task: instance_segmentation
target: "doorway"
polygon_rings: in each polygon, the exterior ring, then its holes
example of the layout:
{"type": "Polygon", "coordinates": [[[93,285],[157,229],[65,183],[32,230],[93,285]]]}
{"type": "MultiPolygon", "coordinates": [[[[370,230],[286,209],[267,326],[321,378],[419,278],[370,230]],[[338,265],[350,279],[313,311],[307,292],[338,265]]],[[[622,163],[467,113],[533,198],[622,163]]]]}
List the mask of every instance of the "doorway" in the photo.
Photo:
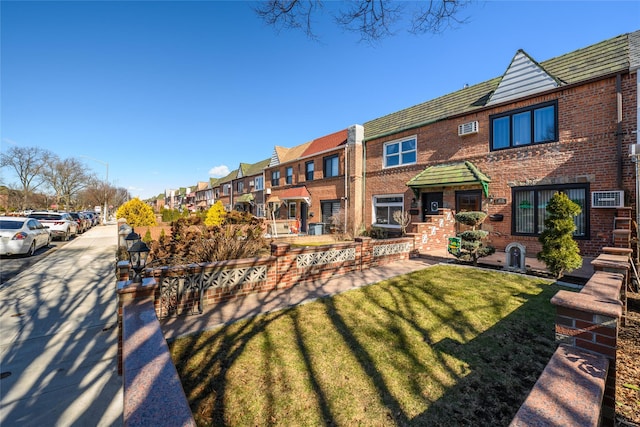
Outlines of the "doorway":
{"type": "Polygon", "coordinates": [[[443,207],[443,192],[432,192],[430,193],[422,193],[422,221],[425,222],[427,216],[432,215],[439,215],[439,209],[443,207]]]}
{"type": "Polygon", "coordinates": [[[300,231],[303,232],[307,232],[307,226],[308,208],[308,204],[303,201],[301,201],[300,206],[300,231]]]}

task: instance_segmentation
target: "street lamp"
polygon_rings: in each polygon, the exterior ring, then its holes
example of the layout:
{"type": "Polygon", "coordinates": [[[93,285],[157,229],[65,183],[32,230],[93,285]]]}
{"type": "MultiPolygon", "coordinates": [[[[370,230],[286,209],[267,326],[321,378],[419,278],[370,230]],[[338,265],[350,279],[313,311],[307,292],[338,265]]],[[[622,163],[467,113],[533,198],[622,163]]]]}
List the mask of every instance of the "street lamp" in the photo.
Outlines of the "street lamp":
{"type": "Polygon", "coordinates": [[[108,162],[106,162],[84,155],[81,156],[100,163],[106,166],[106,175],[104,191],[104,197],[103,218],[103,225],[106,225],[107,219],[107,193],[109,166],[108,162]]]}
{"type": "Polygon", "coordinates": [[[125,238],[125,243],[128,251],[129,250],[130,250],[134,244],[140,241],[141,239],[140,235],[136,233],[135,233],[132,228],[131,234],[130,232],[125,238]]]}

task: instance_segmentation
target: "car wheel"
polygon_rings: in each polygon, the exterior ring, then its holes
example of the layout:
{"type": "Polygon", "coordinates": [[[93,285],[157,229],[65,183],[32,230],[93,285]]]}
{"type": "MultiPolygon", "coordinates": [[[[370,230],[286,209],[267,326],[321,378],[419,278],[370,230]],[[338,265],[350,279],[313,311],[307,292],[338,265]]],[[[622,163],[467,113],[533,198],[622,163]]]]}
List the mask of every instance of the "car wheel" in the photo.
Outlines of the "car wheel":
{"type": "Polygon", "coordinates": [[[70,230],[67,230],[67,231],[64,236],[63,240],[65,241],[69,241],[70,239],[70,230]]]}
{"type": "Polygon", "coordinates": [[[34,240],[31,245],[27,254],[28,257],[33,256],[35,254],[36,248],[36,244],[34,240]]]}

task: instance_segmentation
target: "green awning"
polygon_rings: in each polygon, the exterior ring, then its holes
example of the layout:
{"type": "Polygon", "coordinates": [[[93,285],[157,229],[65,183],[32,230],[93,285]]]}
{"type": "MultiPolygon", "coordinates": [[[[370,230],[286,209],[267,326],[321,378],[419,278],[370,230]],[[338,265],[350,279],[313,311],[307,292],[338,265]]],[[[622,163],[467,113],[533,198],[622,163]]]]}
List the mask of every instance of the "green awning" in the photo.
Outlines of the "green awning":
{"type": "Polygon", "coordinates": [[[253,201],[255,199],[254,198],[253,194],[249,193],[247,193],[237,197],[236,202],[237,203],[249,203],[253,201]]]}
{"type": "Polygon", "coordinates": [[[463,162],[437,165],[428,167],[406,183],[406,185],[415,191],[422,188],[437,187],[466,186],[467,185],[480,184],[483,189],[484,193],[488,198],[489,192],[488,185],[492,180],[484,174],[472,163],[468,161],[463,162]]]}

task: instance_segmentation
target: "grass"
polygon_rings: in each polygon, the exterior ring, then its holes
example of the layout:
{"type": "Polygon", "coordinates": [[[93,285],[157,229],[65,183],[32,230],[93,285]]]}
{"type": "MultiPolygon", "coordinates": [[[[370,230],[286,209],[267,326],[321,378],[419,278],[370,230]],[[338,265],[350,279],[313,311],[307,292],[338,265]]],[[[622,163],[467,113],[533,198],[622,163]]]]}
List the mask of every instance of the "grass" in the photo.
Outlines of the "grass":
{"type": "Polygon", "coordinates": [[[198,425],[296,425],[305,426],[328,425],[508,425],[554,351],[554,310],[548,301],[558,289],[547,280],[500,272],[454,266],[435,267],[301,306],[260,316],[198,335],[173,341],[170,348],[198,425]]]}

